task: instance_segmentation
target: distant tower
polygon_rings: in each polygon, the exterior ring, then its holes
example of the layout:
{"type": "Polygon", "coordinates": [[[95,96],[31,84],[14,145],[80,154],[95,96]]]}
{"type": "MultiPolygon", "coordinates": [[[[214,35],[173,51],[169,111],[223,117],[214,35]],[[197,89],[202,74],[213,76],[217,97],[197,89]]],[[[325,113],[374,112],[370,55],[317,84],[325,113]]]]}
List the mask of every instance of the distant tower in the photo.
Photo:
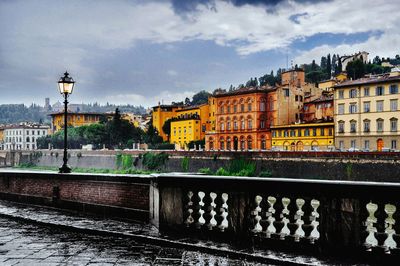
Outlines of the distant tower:
{"type": "Polygon", "coordinates": [[[50,110],[50,98],[45,98],[45,104],[44,109],[46,110],[50,110]]]}

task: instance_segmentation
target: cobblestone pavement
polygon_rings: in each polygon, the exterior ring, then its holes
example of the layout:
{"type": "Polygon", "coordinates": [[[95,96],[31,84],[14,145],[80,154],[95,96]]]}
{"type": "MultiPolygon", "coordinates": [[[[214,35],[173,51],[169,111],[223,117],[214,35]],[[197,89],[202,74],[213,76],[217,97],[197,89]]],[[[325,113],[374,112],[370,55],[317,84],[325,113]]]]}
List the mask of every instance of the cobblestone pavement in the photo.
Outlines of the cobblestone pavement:
{"type": "Polygon", "coordinates": [[[0,265],[262,265],[239,260],[229,259],[224,257],[172,248],[167,248],[154,245],[144,244],[127,238],[106,236],[97,236],[88,234],[65,231],[58,229],[16,221],[5,218],[0,218],[0,265]]]}

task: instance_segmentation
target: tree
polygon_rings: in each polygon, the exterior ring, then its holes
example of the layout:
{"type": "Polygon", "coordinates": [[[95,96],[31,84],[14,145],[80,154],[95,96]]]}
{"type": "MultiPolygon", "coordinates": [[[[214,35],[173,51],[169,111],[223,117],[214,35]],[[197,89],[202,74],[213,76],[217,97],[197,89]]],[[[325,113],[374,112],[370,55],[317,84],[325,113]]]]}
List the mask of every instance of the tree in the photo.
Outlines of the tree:
{"type": "Polygon", "coordinates": [[[337,74],[341,73],[343,70],[341,57],[340,59],[339,55],[337,55],[338,60],[338,64],[337,68],[336,73],[337,74]]]}
{"type": "Polygon", "coordinates": [[[346,67],[346,71],[347,71],[349,77],[353,78],[354,80],[363,77],[365,73],[365,67],[363,62],[359,59],[353,61],[348,63],[346,67]]]}
{"type": "Polygon", "coordinates": [[[321,69],[325,70],[327,67],[327,58],[324,56],[321,57],[321,61],[320,65],[321,69]]]}
{"type": "Polygon", "coordinates": [[[189,98],[187,97],[186,96],[184,103],[185,101],[185,105],[190,105],[191,102],[189,98]]]}
{"type": "Polygon", "coordinates": [[[162,127],[162,129],[164,133],[165,134],[166,134],[168,138],[168,142],[169,142],[171,131],[171,119],[167,119],[164,123],[162,127]]]}
{"type": "Polygon", "coordinates": [[[203,90],[193,95],[193,99],[191,103],[193,105],[198,105],[203,104],[208,102],[208,99],[211,94],[208,92],[204,90],[203,90]]]}
{"type": "Polygon", "coordinates": [[[328,79],[332,78],[331,77],[332,72],[331,61],[331,57],[329,53],[327,56],[326,71],[328,79]]]}

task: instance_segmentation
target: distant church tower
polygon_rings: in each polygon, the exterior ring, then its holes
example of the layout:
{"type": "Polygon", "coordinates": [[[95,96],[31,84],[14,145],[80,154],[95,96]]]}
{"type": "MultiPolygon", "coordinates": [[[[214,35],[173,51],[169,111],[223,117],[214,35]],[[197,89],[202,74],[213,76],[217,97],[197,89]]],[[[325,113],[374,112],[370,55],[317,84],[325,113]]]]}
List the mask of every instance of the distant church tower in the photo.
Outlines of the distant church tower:
{"type": "Polygon", "coordinates": [[[51,107],[50,104],[50,98],[45,98],[45,102],[44,109],[48,111],[49,111],[51,107]]]}

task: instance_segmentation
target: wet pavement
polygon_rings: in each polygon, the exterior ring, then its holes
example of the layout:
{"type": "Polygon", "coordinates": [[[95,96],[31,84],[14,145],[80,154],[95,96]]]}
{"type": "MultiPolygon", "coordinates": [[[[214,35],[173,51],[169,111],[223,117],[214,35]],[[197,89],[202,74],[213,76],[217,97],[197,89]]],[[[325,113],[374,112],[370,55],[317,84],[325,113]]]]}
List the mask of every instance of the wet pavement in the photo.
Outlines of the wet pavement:
{"type": "Polygon", "coordinates": [[[197,252],[140,243],[136,241],[122,237],[100,236],[74,232],[12,220],[5,218],[0,218],[0,265],[262,265],[260,264],[197,252]]]}
{"type": "Polygon", "coordinates": [[[279,264],[296,265],[346,265],[355,263],[345,263],[330,259],[324,259],[301,255],[254,248],[240,249],[225,243],[220,243],[193,238],[161,233],[152,225],[110,219],[40,206],[29,205],[0,200],[0,265],[161,265],[275,265],[279,264]]]}

